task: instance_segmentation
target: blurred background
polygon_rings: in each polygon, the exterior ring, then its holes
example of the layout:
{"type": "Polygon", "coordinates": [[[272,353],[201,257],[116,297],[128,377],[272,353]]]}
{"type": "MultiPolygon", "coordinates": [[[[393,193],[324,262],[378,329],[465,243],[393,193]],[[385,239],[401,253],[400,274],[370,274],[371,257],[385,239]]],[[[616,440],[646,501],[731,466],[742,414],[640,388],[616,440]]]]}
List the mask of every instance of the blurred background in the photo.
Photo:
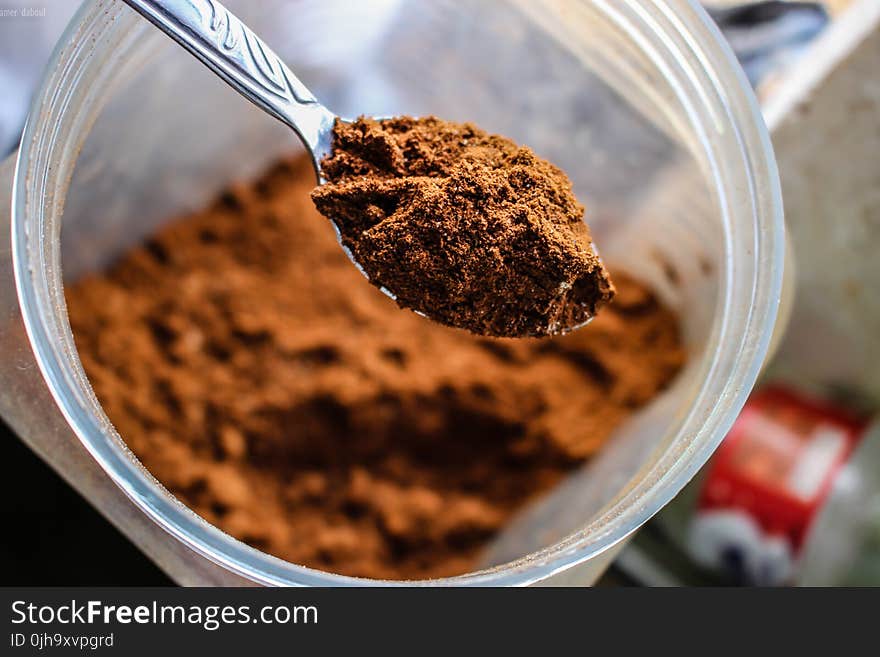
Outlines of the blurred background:
{"type": "MultiPolygon", "coordinates": [[[[861,270],[858,258],[834,275],[824,273],[813,253],[827,250],[814,222],[831,221],[844,225],[835,238],[843,250],[850,240],[880,239],[880,165],[875,158],[880,137],[880,32],[877,28],[880,0],[830,0],[823,2],[735,2],[718,0],[704,4],[730,43],[764,107],[773,136],[782,175],[787,219],[798,265],[798,288],[821,293],[823,283],[846,275],[861,285],[846,300],[857,320],[830,324],[814,320],[827,307],[800,291],[794,302],[792,327],[742,415],[713,459],[671,505],[641,530],[604,577],[600,585],[795,584],[880,584],[880,474],[880,432],[877,421],[877,317],[861,295],[877,296],[877,263],[861,270]],[[814,212],[817,198],[845,205],[838,216],[814,212]],[[826,176],[815,164],[817,153],[840,177],[826,176]],[[847,174],[847,165],[860,168],[858,177],[847,174]],[[792,89],[801,90],[793,110],[792,89]]],[[[0,541],[0,582],[6,585],[158,585],[172,582],[0,424],[0,460],[6,468],[0,487],[5,502],[0,512],[8,540],[0,541]]],[[[33,94],[56,40],[79,4],[76,0],[41,0],[35,3],[0,0],[0,161],[15,151],[33,94]]]]}

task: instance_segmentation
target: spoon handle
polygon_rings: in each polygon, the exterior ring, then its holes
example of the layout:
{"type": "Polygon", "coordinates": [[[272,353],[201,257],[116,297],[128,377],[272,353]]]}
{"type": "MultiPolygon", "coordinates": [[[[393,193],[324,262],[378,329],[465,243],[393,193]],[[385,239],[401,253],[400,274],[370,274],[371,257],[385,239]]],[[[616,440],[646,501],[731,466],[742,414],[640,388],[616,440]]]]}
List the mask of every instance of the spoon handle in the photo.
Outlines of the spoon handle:
{"type": "Polygon", "coordinates": [[[295,130],[318,159],[325,153],[329,144],[330,132],[335,116],[318,102],[314,96],[273,51],[249,28],[217,0],[124,0],[127,4],[181,45],[246,98],[295,130]]]}

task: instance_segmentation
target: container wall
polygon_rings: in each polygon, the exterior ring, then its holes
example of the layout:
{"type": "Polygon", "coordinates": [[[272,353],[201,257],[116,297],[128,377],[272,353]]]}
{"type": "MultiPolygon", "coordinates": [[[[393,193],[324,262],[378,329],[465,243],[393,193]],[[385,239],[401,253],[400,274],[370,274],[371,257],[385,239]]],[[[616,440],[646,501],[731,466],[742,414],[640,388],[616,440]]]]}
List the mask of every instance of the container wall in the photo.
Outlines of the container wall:
{"type": "MultiPolygon", "coordinates": [[[[772,169],[748,98],[735,95],[742,81],[732,79],[721,95],[694,65],[706,52],[692,52],[691,34],[676,34],[678,51],[664,54],[667,42],[652,34],[650,57],[629,33],[643,9],[662,22],[665,8],[649,3],[585,2],[549,22],[536,19],[533,3],[377,1],[374,2],[229,3],[272,45],[323,101],[342,115],[434,112],[450,119],[469,119],[528,144],[569,171],[607,262],[628,268],[655,286],[667,302],[681,310],[691,363],[672,390],[624,427],[572,489],[570,512],[509,558],[546,545],[562,532],[583,531],[576,559],[600,559],[679,488],[717,443],[753,381],[775,311],[776,280],[768,277],[766,263],[781,259],[781,230],[772,169]],[[726,129],[743,118],[751,124],[738,141],[726,129]],[[617,14],[626,5],[631,11],[628,23],[617,14]],[[740,301],[751,294],[755,309],[740,301]],[[770,282],[756,291],[759,277],[770,282]]],[[[107,264],[175,215],[197,208],[231,180],[252,176],[277,156],[295,147],[293,135],[246,103],[119,3],[94,0],[80,34],[70,34],[62,60],[76,72],[76,82],[51,69],[25,144],[17,222],[23,309],[31,321],[32,341],[52,390],[83,443],[116,483],[171,532],[259,582],[341,583],[248,549],[194,517],[141,469],[99,406],[81,369],[64,312],[62,280],[68,283],[107,264]]],[[[193,552],[143,522],[128,534],[183,582],[219,581],[199,562],[186,569],[193,552]]],[[[467,582],[525,583],[550,575],[571,556],[560,547],[552,562],[542,557],[467,582]]],[[[100,507],[113,510],[117,498],[105,487],[86,494],[100,507]]],[[[547,14],[576,6],[547,1],[547,14]]],[[[723,72],[730,62],[712,51],[723,72]]]]}

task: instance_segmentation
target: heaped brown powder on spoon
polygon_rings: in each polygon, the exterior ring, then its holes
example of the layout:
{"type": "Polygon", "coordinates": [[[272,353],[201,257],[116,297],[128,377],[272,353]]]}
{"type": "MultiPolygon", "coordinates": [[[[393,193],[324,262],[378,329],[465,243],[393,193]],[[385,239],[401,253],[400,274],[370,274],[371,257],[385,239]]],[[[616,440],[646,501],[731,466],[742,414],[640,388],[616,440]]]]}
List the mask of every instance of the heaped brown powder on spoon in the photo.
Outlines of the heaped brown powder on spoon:
{"type": "Polygon", "coordinates": [[[570,181],[561,170],[505,137],[489,134],[473,125],[453,123],[434,118],[402,117],[380,121],[362,118],[350,123],[336,121],[332,153],[321,164],[327,183],[314,190],[312,197],[320,212],[337,223],[343,242],[374,285],[388,289],[402,307],[413,309],[443,324],[463,328],[480,335],[508,337],[556,335],[583,324],[613,297],[614,289],[607,272],[592,247],[589,229],[583,220],[584,210],[573,194],[570,181]]]}
{"type": "Polygon", "coordinates": [[[675,318],[642,284],[616,270],[617,298],[587,327],[564,337],[537,340],[480,338],[399,310],[392,301],[364,280],[341,250],[329,222],[317,213],[309,197],[315,179],[309,160],[302,157],[279,164],[253,184],[233,186],[208,208],[177,219],[106,272],[94,274],[66,290],[69,314],[82,362],[101,404],[127,444],[159,481],[203,517],[242,541],[290,561],[334,572],[376,578],[428,578],[463,573],[474,568],[482,548],[515,512],[597,451],[621,423],[665,388],[684,362],[675,318]]]}

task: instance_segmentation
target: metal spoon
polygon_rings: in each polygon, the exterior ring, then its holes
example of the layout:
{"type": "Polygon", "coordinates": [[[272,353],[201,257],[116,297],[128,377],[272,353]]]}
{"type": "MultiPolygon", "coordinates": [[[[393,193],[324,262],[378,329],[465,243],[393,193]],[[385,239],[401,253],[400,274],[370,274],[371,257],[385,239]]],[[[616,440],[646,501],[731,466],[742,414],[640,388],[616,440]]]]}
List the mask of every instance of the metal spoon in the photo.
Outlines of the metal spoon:
{"type": "MultiPolygon", "coordinates": [[[[319,184],[324,182],[319,164],[331,151],[334,124],[339,117],[322,105],[281,59],[247,26],[217,0],[123,0],[131,7],[181,45],[247,99],[294,130],[308,150],[318,177],[319,184]]],[[[340,243],[350,259],[363,274],[368,275],[340,239],[340,243]]],[[[381,290],[394,300],[396,294],[383,286],[381,290]]],[[[563,327],[564,333],[589,323],[588,319],[582,325],[563,327]]],[[[331,221],[339,239],[339,228],[331,221]]]]}

